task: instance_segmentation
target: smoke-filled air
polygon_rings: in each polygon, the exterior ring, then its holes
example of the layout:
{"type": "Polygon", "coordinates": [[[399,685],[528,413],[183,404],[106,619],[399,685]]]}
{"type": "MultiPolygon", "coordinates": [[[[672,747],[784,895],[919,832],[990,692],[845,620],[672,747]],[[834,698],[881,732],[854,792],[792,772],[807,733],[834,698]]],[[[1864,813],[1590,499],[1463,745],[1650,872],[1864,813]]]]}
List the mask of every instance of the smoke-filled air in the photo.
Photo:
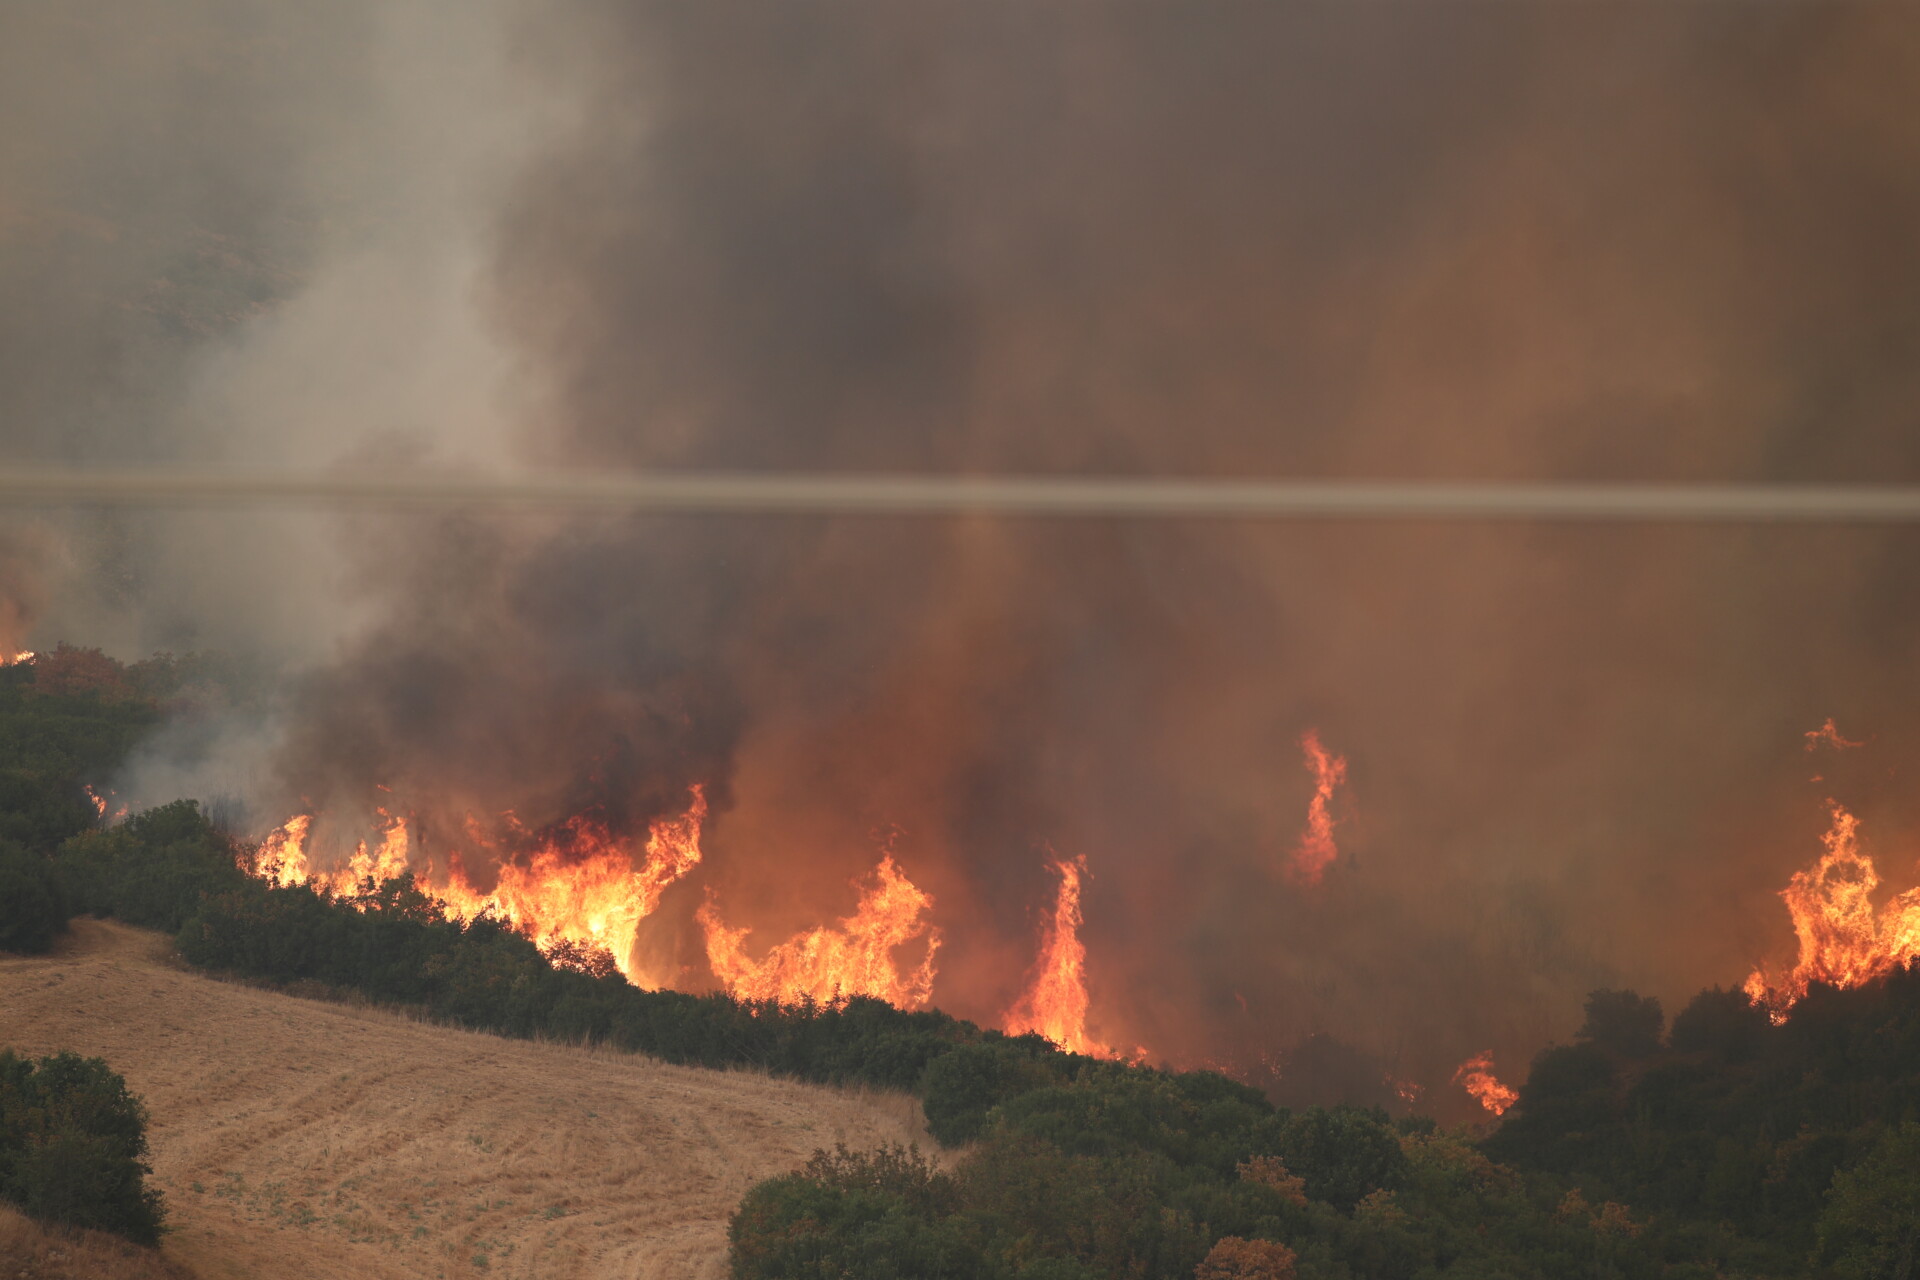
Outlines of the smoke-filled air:
{"type": "MultiPolygon", "coordinates": [[[[1920,307],[1920,16],[1900,5],[1468,4],[609,3],[602,0],[78,0],[9,14],[0,58],[0,463],[512,474],[547,470],[1496,481],[1919,481],[1920,307]]],[[[198,797],[274,882],[340,885],[408,869],[459,918],[499,915],[563,960],[647,986],[785,1002],[868,994],[1115,1059],[1222,1068],[1283,1098],[1500,1112],[1536,1051],[1574,1032],[1586,991],[1631,988],[1679,1005],[1702,986],[1741,987],[1780,1020],[1813,981],[1862,981],[1915,955],[1920,753],[1920,532],[1892,526],[586,513],[471,510],[0,511],[0,649],[224,654],[225,689],[182,698],[113,784],[116,805],[198,797]]]]}

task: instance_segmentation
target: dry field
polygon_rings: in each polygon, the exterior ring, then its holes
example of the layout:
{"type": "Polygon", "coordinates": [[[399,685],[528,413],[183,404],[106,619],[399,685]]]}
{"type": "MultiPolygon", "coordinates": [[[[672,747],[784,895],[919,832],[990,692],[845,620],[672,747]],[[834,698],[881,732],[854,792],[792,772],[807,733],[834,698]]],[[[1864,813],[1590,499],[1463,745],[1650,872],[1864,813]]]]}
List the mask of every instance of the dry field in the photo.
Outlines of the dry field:
{"type": "MultiPolygon", "coordinates": [[[[508,1040],[417,1023],[391,1013],[292,997],[202,977],[169,962],[166,938],[112,923],[82,919],[52,957],[0,957],[0,1045],[36,1055],[66,1048],[106,1058],[148,1105],[155,1182],[166,1195],[174,1230],[147,1275],[374,1280],[425,1277],[717,1277],[725,1274],[725,1219],[748,1184],[798,1166],[816,1146],[927,1142],[911,1098],[825,1089],[756,1075],[667,1066],[644,1058],[508,1040]]],[[[59,1250],[12,1217],[0,1219],[0,1278],[70,1274],[25,1252],[59,1250]]]]}

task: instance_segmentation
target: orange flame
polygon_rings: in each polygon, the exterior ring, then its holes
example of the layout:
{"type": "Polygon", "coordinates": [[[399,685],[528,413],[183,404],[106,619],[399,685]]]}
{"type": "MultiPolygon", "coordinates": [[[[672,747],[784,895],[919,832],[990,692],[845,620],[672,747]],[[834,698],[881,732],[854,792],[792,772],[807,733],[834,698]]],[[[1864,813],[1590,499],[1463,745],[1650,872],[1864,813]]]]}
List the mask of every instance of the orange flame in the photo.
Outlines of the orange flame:
{"type": "Polygon", "coordinates": [[[1334,792],[1345,782],[1347,765],[1345,758],[1328,752],[1321,743],[1316,729],[1309,729],[1300,740],[1308,765],[1315,777],[1315,791],[1309,806],[1307,825],[1293,853],[1288,875],[1297,882],[1310,886],[1319,885],[1326,869],[1337,857],[1338,851],[1333,835],[1334,819],[1330,810],[1334,792]]]}
{"type": "Polygon", "coordinates": [[[128,806],[123,803],[114,808],[110,818],[109,813],[109,800],[114,794],[110,789],[105,797],[97,793],[91,785],[85,785],[82,789],[95,810],[97,818],[103,822],[118,822],[128,815],[128,806]]]}
{"type": "MultiPolygon", "coordinates": [[[[684,814],[654,821],[638,867],[628,845],[589,817],[572,818],[529,854],[500,859],[498,879],[492,891],[479,890],[465,873],[459,851],[449,851],[447,883],[432,890],[450,915],[466,921],[488,913],[507,921],[547,950],[564,943],[576,951],[611,953],[614,964],[628,980],[640,984],[633,955],[641,921],[654,911],[664,890],[700,863],[700,833],[708,811],[702,787],[694,786],[684,814]]],[[[344,865],[327,872],[313,866],[307,847],[313,818],[297,815],[263,839],[248,870],[281,888],[302,883],[341,897],[356,892],[368,881],[379,883],[409,871],[414,857],[406,819],[378,810],[385,829],[377,843],[360,842],[344,865]]],[[[475,823],[469,826],[475,844],[495,852],[475,823]]]]}
{"type": "Polygon", "coordinates": [[[1490,1049],[1471,1057],[1455,1071],[1453,1082],[1462,1085],[1486,1110],[1497,1116],[1501,1115],[1517,1101],[1517,1091],[1501,1083],[1492,1073],[1492,1055],[1490,1049]]]}
{"type": "Polygon", "coordinates": [[[1820,729],[1805,732],[1805,750],[1810,753],[1824,746],[1837,751],[1861,747],[1863,743],[1845,739],[1838,730],[1833,718],[1829,716],[1820,729]]]}
{"type": "Polygon", "coordinates": [[[528,935],[545,950],[561,942],[610,951],[620,972],[638,985],[659,985],[637,978],[632,954],[642,920],[655,910],[665,889],[691,871],[701,861],[700,834],[707,812],[703,789],[695,786],[688,811],[678,817],[652,823],[642,860],[637,867],[624,843],[591,818],[575,817],[523,860],[502,862],[494,889],[483,893],[472,886],[456,860],[442,895],[450,911],[463,920],[491,911],[528,935]]]}
{"type": "Polygon", "coordinates": [[[863,889],[856,912],[832,926],[822,926],[778,944],[759,962],[747,957],[743,944],[750,927],[730,928],[723,923],[711,898],[696,913],[704,932],[708,959],[714,973],[737,999],[795,1004],[809,999],[824,1002],[855,996],[874,996],[905,1010],[919,1008],[929,1003],[941,933],[921,919],[934,900],[906,878],[888,853],[878,865],[872,884],[863,889]],[[925,936],[926,953],[918,965],[902,974],[893,958],[894,949],[925,936]]]}
{"type": "Polygon", "coordinates": [[[8,658],[0,659],[0,665],[18,665],[33,661],[37,656],[35,651],[19,651],[8,658]]]}
{"type": "Polygon", "coordinates": [[[1779,1024],[1814,981],[1842,988],[1861,985],[1906,966],[1920,956],[1920,889],[1910,889],[1876,909],[1871,897],[1881,881],[1871,858],[1859,850],[1857,818],[1831,799],[1832,825],[1822,839],[1825,851],[1816,864],[1794,873],[1781,895],[1793,920],[1798,942],[1798,963],[1777,983],[1759,966],[1744,982],[1744,991],[1779,1024]]]}
{"type": "Polygon", "coordinates": [[[1028,988],[1005,1016],[1004,1031],[1013,1035],[1037,1032],[1066,1051],[1104,1058],[1119,1058],[1118,1052],[1088,1036],[1085,1025],[1090,1004],[1085,981],[1085,947],[1078,937],[1082,918],[1080,903],[1081,879],[1085,871],[1085,855],[1053,862],[1052,869],[1061,877],[1054,910],[1042,927],[1039,951],[1028,988]]]}

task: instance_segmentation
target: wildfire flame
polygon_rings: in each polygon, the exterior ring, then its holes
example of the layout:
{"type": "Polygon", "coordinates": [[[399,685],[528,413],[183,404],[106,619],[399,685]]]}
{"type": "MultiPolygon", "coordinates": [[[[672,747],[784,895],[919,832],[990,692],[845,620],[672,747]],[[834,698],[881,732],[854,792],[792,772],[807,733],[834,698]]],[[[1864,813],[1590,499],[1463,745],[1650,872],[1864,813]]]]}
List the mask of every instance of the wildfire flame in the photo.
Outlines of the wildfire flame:
{"type": "Polygon", "coordinates": [[[1861,747],[1863,743],[1846,739],[1839,732],[1833,718],[1829,717],[1819,729],[1805,732],[1805,750],[1810,753],[1824,746],[1837,751],[1861,747]]]}
{"type": "Polygon", "coordinates": [[[1334,820],[1331,809],[1334,793],[1345,781],[1347,766],[1345,758],[1331,753],[1322,745],[1316,729],[1308,729],[1300,740],[1307,764],[1315,777],[1315,792],[1309,804],[1307,824],[1293,853],[1288,871],[1290,877],[1299,883],[1311,886],[1320,883],[1326,869],[1337,857],[1338,851],[1333,834],[1334,820]]]}
{"type": "Polygon", "coordinates": [[[1471,1057],[1455,1071],[1453,1082],[1462,1085],[1486,1110],[1497,1116],[1501,1115],[1517,1101],[1517,1091],[1501,1083],[1492,1073],[1492,1055],[1490,1049],[1471,1057]]]}
{"type": "Polygon", "coordinates": [[[1085,948],[1078,935],[1082,921],[1080,898],[1085,856],[1059,860],[1050,865],[1061,879],[1053,911],[1042,927],[1038,956],[1027,989],[1005,1016],[1004,1030],[1014,1035],[1036,1032],[1067,1051],[1103,1058],[1119,1058],[1118,1052],[1088,1036],[1085,1025],[1089,1002],[1085,979],[1085,948]]]}
{"type": "Polygon", "coordinates": [[[1920,889],[1909,889],[1876,909],[1871,897],[1881,881],[1871,858],[1859,850],[1858,819],[1831,799],[1832,825],[1822,838],[1824,853],[1815,865],[1794,873],[1781,895],[1793,920],[1798,942],[1798,961],[1790,972],[1776,982],[1758,966],[1743,984],[1746,994],[1779,1024],[1814,981],[1842,988],[1861,985],[1906,966],[1920,956],[1920,889]]]}
{"type": "Polygon", "coordinates": [[[97,793],[91,785],[85,785],[83,790],[96,812],[96,816],[103,822],[116,822],[127,817],[128,807],[123,803],[115,808],[111,817],[108,816],[110,791],[107,798],[97,793]]]}
{"type": "Polygon", "coordinates": [[[874,996],[905,1010],[925,1006],[930,999],[941,932],[921,919],[934,903],[931,896],[912,884],[888,853],[878,865],[871,884],[863,888],[856,912],[832,926],[822,926],[775,945],[763,960],[754,961],[742,946],[750,927],[730,928],[722,921],[711,898],[700,907],[696,918],[704,930],[708,960],[715,974],[737,999],[795,1004],[808,999],[825,1002],[852,996],[874,996]],[[926,953],[918,965],[903,973],[894,960],[895,949],[925,936],[926,953]]]}
{"type": "Polygon", "coordinates": [[[4,661],[0,661],[0,665],[18,665],[33,661],[37,655],[35,651],[18,651],[4,661]]]}
{"type": "MultiPolygon", "coordinates": [[[[700,834],[708,811],[702,787],[694,786],[685,813],[653,822],[638,866],[629,845],[592,818],[577,817],[560,826],[526,854],[500,859],[496,886],[483,892],[469,879],[459,850],[449,850],[446,883],[431,889],[452,916],[466,921],[488,913],[505,920],[546,949],[564,943],[581,950],[609,952],[622,975],[641,986],[632,957],[641,921],[656,908],[664,889],[687,874],[701,859],[700,834]]],[[[314,867],[307,846],[313,823],[311,815],[298,815],[270,833],[255,852],[249,872],[279,887],[306,884],[334,895],[351,895],[367,882],[381,883],[412,869],[414,854],[406,819],[378,809],[385,830],[376,842],[360,841],[345,863],[331,871],[314,867]]],[[[474,847],[498,852],[474,823],[469,825],[474,847]]]]}

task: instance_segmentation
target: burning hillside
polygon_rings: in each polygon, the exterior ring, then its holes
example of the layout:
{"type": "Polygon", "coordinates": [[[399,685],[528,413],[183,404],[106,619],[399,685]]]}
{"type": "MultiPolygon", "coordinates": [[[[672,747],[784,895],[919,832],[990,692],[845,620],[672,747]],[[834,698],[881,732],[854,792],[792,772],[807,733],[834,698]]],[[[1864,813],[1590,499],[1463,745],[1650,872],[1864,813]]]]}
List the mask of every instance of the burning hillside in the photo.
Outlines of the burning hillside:
{"type": "Polygon", "coordinates": [[[407,817],[378,810],[383,827],[376,838],[358,840],[345,860],[327,868],[316,866],[308,851],[315,821],[311,815],[298,815],[273,831],[257,847],[250,871],[277,886],[304,884],[340,897],[405,874],[414,874],[459,920],[490,914],[525,932],[546,950],[566,945],[578,952],[607,952],[621,973],[640,986],[667,985],[636,968],[635,950],[643,920],[657,908],[662,893],[699,863],[701,827],[708,813],[703,788],[694,786],[684,813],[655,821],[640,845],[612,834],[599,818],[580,814],[544,832],[528,832],[511,812],[501,815],[490,833],[473,820],[468,823],[469,844],[428,853],[416,865],[407,817]],[[493,870],[492,887],[477,884],[469,866],[493,870]]]}
{"type": "Polygon", "coordinates": [[[1784,1022],[1793,1006],[1815,982],[1843,989],[1863,985],[1911,965],[1920,955],[1920,888],[1909,888],[1878,904],[1873,900],[1882,880],[1872,858],[1861,850],[1858,819],[1841,805],[1830,802],[1832,822],[1822,839],[1824,852],[1813,865],[1796,872],[1780,895],[1790,914],[1798,946],[1797,961],[1784,973],[1775,974],[1757,966],[1743,984],[1750,998],[1767,1009],[1775,1022],[1784,1022]]]}

